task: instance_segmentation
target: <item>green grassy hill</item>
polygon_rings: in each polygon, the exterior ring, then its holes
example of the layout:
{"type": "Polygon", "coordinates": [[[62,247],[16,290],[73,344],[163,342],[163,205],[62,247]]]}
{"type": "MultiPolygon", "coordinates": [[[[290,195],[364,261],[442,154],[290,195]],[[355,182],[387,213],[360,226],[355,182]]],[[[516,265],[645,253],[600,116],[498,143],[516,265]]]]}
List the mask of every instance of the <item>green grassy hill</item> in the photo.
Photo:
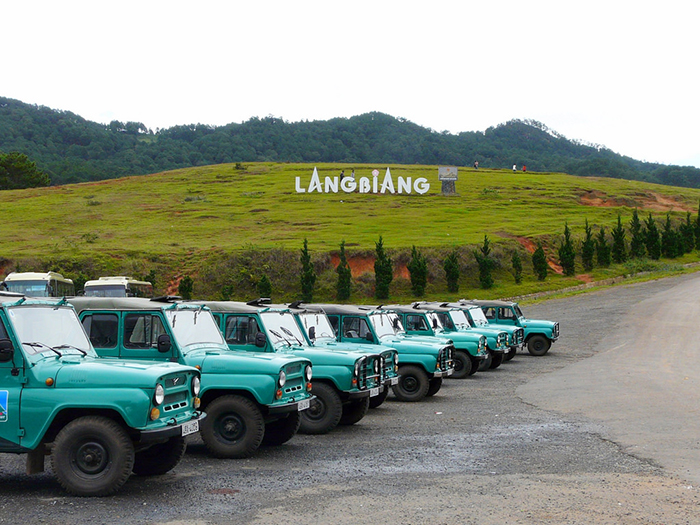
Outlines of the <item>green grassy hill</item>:
{"type": "MultiPolygon", "coordinates": [[[[678,224],[690,211],[695,219],[700,199],[700,190],[665,186],[617,179],[584,178],[560,174],[462,169],[456,184],[457,196],[442,196],[435,166],[389,166],[395,183],[398,177],[427,178],[431,186],[427,194],[296,193],[295,178],[300,177],[302,187],[308,188],[314,164],[249,163],[207,166],[150,175],[54,187],[0,192],[3,230],[0,245],[5,270],[56,269],[80,280],[108,274],[155,274],[162,292],[185,274],[195,278],[195,291],[212,296],[228,285],[233,297],[244,289],[248,298],[262,273],[268,274],[278,295],[293,298],[298,277],[298,253],[306,237],[319,272],[319,294],[333,294],[332,256],[343,239],[354,262],[358,293],[368,293],[371,284],[362,269],[370,268],[375,244],[381,234],[397,265],[397,276],[408,276],[402,268],[412,244],[426,251],[432,259],[430,295],[444,293],[440,257],[457,246],[463,253],[464,292],[473,285],[471,250],[488,234],[500,263],[494,295],[499,295],[499,281],[507,281],[510,251],[524,248],[541,239],[552,257],[567,221],[575,238],[581,238],[585,219],[596,228],[612,229],[620,212],[625,225],[636,207],[643,219],[652,212],[660,229],[668,212],[678,224]]],[[[356,177],[370,177],[373,168],[380,170],[379,183],[383,180],[387,166],[318,164],[320,180],[356,169],[356,177]]],[[[522,291],[543,287],[527,277],[530,259],[524,259],[527,276],[522,291]]],[[[547,286],[565,286],[579,280],[552,278],[547,286]]],[[[395,285],[400,296],[407,291],[400,278],[395,285]]],[[[692,261],[697,251],[683,258],[692,261]]]]}

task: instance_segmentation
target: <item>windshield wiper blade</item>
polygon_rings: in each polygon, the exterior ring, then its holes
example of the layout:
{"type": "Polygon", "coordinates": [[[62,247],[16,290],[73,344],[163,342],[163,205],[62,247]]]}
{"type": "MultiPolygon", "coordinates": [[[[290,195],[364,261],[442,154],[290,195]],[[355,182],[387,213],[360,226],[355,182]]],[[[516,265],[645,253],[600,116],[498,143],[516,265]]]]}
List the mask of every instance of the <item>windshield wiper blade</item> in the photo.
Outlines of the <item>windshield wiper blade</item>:
{"type": "Polygon", "coordinates": [[[302,346],[302,342],[286,327],[281,327],[281,330],[286,334],[294,338],[297,342],[299,346],[302,346]]]}
{"type": "Polygon", "coordinates": [[[53,351],[55,353],[60,357],[62,357],[62,353],[58,351],[58,350],[43,343],[39,342],[22,342],[22,344],[36,348],[45,348],[45,349],[53,351]]]}
{"type": "Polygon", "coordinates": [[[80,348],[74,346],[72,345],[64,344],[56,347],[56,349],[73,349],[77,350],[83,354],[85,356],[89,355],[86,351],[80,348]]]}
{"type": "Polygon", "coordinates": [[[275,336],[279,339],[287,343],[288,346],[292,346],[291,344],[286,338],[276,331],[272,329],[268,330],[275,336]]]}

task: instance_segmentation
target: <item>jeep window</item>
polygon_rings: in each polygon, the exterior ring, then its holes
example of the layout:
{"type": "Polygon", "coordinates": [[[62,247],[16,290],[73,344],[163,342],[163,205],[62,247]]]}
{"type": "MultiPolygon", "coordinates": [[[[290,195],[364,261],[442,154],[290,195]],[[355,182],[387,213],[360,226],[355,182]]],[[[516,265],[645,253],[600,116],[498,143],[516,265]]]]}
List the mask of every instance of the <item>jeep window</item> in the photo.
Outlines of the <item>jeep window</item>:
{"type": "Polygon", "coordinates": [[[439,316],[435,312],[430,312],[425,316],[430,327],[435,330],[439,330],[443,329],[443,325],[440,320],[439,316]]]}
{"type": "Polygon", "coordinates": [[[224,345],[223,337],[210,311],[202,309],[178,309],[176,310],[166,310],[165,315],[180,348],[185,348],[191,345],[205,343],[224,345]]]}
{"type": "Polygon", "coordinates": [[[408,314],[406,317],[406,326],[408,331],[425,331],[429,330],[427,323],[423,315],[419,315],[408,314]]]}
{"type": "Polygon", "coordinates": [[[448,330],[456,330],[458,326],[461,328],[465,328],[469,327],[468,320],[465,327],[464,321],[467,319],[465,318],[463,319],[459,317],[454,316],[455,313],[460,313],[464,315],[461,311],[453,311],[451,312],[441,312],[437,314],[443,327],[444,327],[448,330]]]}
{"type": "Polygon", "coordinates": [[[332,315],[327,315],[328,319],[332,327],[336,337],[337,337],[339,320],[338,316],[332,315]]]}
{"type": "Polygon", "coordinates": [[[119,324],[117,314],[92,314],[84,317],[82,321],[83,326],[89,337],[94,348],[116,348],[118,340],[118,328],[119,324]]]}
{"type": "Polygon", "coordinates": [[[316,337],[324,337],[335,338],[335,332],[331,325],[327,316],[322,313],[310,313],[305,313],[299,314],[299,318],[307,334],[309,333],[309,328],[314,326],[316,337]]]}
{"type": "Polygon", "coordinates": [[[225,340],[227,344],[245,345],[247,344],[254,345],[256,335],[259,331],[257,320],[253,317],[243,316],[229,316],[226,320],[224,335],[225,340]]]}
{"type": "Polygon", "coordinates": [[[487,308],[483,309],[484,314],[487,319],[492,320],[496,319],[496,312],[495,308],[491,307],[485,307],[487,308]]]}
{"type": "Polygon", "coordinates": [[[393,313],[387,314],[381,314],[372,314],[368,317],[374,328],[375,332],[379,338],[386,336],[392,336],[400,332],[404,331],[403,325],[400,320],[398,315],[393,313]],[[394,326],[396,323],[396,329],[394,326]]]}
{"type": "Polygon", "coordinates": [[[1,319],[0,320],[0,339],[9,339],[8,334],[3,323],[1,319]]]}
{"type": "Polygon", "coordinates": [[[8,317],[19,339],[23,344],[25,352],[29,355],[50,351],[48,347],[61,347],[61,353],[72,352],[79,354],[79,350],[72,350],[68,347],[74,347],[82,350],[93,356],[96,355],[74,310],[68,307],[44,306],[38,306],[24,307],[20,306],[9,309],[8,317]],[[34,345],[30,346],[26,343],[39,343],[42,345],[34,345]]]}
{"type": "Polygon", "coordinates": [[[265,329],[273,343],[284,342],[301,345],[305,343],[305,339],[300,330],[299,326],[290,312],[265,312],[260,315],[265,329]]]}
{"type": "Polygon", "coordinates": [[[124,326],[124,348],[144,349],[150,348],[157,343],[158,336],[166,332],[161,320],[158,316],[150,314],[129,314],[125,317],[124,326]]]}
{"type": "Polygon", "coordinates": [[[364,339],[371,331],[365,318],[359,317],[345,317],[343,320],[343,336],[349,338],[360,339],[360,338],[364,339]]]}
{"type": "Polygon", "coordinates": [[[521,310],[519,306],[520,305],[514,304],[513,307],[514,310],[516,315],[521,318],[524,318],[524,315],[521,310]]]}
{"type": "Polygon", "coordinates": [[[498,315],[500,319],[509,320],[513,320],[515,319],[515,315],[511,308],[505,307],[499,307],[498,311],[498,315]]]}

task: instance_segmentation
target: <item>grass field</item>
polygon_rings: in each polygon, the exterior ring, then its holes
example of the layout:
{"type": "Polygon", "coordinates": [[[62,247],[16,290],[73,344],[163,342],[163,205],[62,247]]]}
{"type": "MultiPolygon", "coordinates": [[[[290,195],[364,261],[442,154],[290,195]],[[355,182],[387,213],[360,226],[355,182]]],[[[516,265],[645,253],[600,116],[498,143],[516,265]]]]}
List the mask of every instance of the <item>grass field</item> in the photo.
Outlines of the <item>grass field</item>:
{"type": "MultiPolygon", "coordinates": [[[[246,163],[243,167],[230,164],[186,169],[158,174],[55,187],[0,192],[3,232],[0,238],[0,254],[10,266],[13,261],[35,259],[48,261],[75,256],[123,260],[136,259],[197,269],[196,259],[254,249],[298,250],[306,237],[314,254],[330,254],[344,240],[350,253],[370,255],[380,234],[387,249],[409,249],[412,245],[437,251],[481,243],[486,234],[494,245],[541,240],[551,248],[558,242],[567,221],[576,239],[582,237],[584,220],[597,227],[613,228],[619,212],[626,225],[634,208],[638,208],[643,219],[650,212],[661,222],[669,211],[676,222],[685,219],[686,212],[697,214],[700,190],[664,186],[624,180],[576,177],[562,174],[460,169],[455,196],[442,196],[436,166],[389,166],[395,181],[399,177],[426,177],[432,186],[426,194],[296,193],[295,178],[300,177],[302,187],[307,187],[315,165],[308,164],[246,163]]],[[[378,168],[380,184],[387,166],[339,164],[317,164],[320,178],[338,176],[341,170],[372,179],[371,171],[378,168]]],[[[177,277],[180,269],[170,268],[171,277],[177,277]]],[[[601,277],[618,271],[599,271],[601,277]]],[[[697,252],[681,261],[695,260],[697,252]]]]}

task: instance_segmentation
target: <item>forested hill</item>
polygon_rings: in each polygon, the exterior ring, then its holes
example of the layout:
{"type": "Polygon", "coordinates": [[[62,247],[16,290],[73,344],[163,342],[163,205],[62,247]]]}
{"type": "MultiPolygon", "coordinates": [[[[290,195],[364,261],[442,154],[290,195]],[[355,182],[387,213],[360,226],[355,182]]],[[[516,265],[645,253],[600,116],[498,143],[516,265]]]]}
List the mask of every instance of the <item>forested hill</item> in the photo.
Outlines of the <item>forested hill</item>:
{"type": "Polygon", "coordinates": [[[476,160],[484,168],[509,168],[515,163],[534,171],[553,171],[585,176],[599,176],[638,180],[685,187],[700,187],[700,169],[647,163],[616,154],[604,147],[570,141],[538,122],[515,120],[489,128],[483,132],[442,133],[381,113],[369,113],[349,118],[337,118],[326,121],[287,122],[276,117],[254,118],[240,124],[232,123],[224,126],[184,125],[153,131],[138,122],[112,122],[106,125],[88,121],[75,114],[0,97],[0,152],[7,153],[15,151],[25,154],[50,176],[53,185],[151,173],[191,166],[251,161],[304,162],[332,162],[471,166],[476,160]]]}

